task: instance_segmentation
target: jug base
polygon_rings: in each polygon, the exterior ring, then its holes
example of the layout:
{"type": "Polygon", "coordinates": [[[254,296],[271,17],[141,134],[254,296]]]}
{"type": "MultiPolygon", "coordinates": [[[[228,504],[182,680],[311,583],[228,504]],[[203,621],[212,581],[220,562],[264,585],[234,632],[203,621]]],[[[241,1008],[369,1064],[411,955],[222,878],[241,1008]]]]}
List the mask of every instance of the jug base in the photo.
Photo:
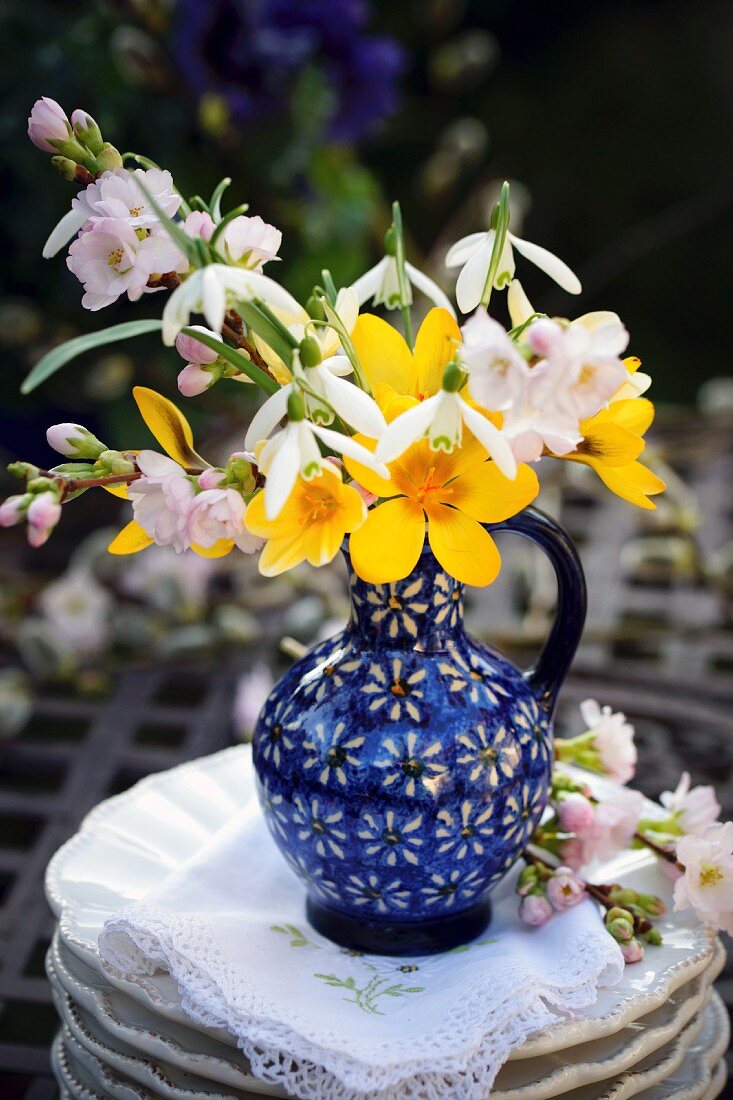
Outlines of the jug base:
{"type": "Polygon", "coordinates": [[[491,917],[491,903],[487,898],[468,909],[446,917],[402,921],[388,920],[367,920],[343,913],[308,896],[307,903],[307,918],[314,929],[327,938],[347,949],[373,954],[396,956],[423,956],[447,951],[467,943],[486,929],[491,917]]]}

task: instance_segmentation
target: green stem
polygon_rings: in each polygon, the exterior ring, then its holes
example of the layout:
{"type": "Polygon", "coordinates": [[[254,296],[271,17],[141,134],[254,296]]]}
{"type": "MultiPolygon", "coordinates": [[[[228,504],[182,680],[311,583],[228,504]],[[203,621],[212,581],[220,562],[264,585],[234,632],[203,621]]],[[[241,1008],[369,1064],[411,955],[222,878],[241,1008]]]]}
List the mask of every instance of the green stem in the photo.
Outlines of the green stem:
{"type": "Polygon", "coordinates": [[[481,305],[487,308],[490,302],[493,287],[499,264],[506,240],[509,223],[509,197],[510,189],[509,184],[506,180],[502,187],[501,195],[495,211],[495,237],[492,250],[489,267],[481,299],[481,305]]]}
{"type": "Polygon", "coordinates": [[[395,232],[395,258],[405,339],[410,349],[414,348],[408,289],[408,281],[405,266],[406,260],[404,236],[404,231],[399,202],[395,201],[392,206],[393,224],[395,232]]]}

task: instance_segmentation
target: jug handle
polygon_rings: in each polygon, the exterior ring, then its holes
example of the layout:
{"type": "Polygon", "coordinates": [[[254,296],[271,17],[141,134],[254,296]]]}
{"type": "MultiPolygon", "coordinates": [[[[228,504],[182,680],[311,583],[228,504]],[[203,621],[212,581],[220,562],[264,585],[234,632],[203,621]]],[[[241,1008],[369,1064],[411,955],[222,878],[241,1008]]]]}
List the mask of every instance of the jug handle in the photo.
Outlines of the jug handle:
{"type": "Polygon", "coordinates": [[[558,692],[567,674],[582,634],[586,615],[587,599],[585,579],[581,563],[571,538],[565,529],[539,509],[529,507],[507,520],[485,526],[490,532],[511,531],[528,539],[541,548],[550,559],[557,579],[558,595],[556,614],[550,634],[534,666],[524,674],[539,703],[551,714],[553,710],[558,692]]]}

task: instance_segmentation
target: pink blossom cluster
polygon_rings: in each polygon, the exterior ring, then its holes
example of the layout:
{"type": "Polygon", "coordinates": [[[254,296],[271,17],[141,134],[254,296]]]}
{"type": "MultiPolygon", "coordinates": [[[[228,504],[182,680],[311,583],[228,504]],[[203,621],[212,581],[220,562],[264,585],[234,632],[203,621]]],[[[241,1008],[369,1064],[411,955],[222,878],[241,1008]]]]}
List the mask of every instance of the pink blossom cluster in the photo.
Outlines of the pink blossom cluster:
{"type": "Polygon", "coordinates": [[[0,527],[11,527],[26,521],[28,542],[34,549],[42,546],[48,539],[61,518],[62,508],[58,491],[50,488],[34,494],[29,493],[12,495],[0,505],[0,527]]]}
{"type": "Polygon", "coordinates": [[[519,910],[520,919],[526,924],[536,927],[545,924],[555,912],[560,912],[575,906],[587,897],[584,884],[571,868],[564,866],[559,867],[546,875],[536,873],[536,868],[531,865],[525,870],[517,891],[521,898],[519,910]]]}

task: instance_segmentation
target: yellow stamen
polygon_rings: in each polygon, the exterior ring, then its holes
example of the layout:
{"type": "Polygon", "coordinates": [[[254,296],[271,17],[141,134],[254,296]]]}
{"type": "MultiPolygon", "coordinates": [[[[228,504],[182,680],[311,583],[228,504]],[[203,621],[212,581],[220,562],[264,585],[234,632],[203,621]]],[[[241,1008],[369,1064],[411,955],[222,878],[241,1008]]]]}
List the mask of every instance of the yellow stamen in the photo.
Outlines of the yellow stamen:
{"type": "Polygon", "coordinates": [[[700,886],[705,887],[714,886],[724,878],[723,873],[718,865],[707,863],[703,863],[700,870],[699,881],[700,886]]]}

